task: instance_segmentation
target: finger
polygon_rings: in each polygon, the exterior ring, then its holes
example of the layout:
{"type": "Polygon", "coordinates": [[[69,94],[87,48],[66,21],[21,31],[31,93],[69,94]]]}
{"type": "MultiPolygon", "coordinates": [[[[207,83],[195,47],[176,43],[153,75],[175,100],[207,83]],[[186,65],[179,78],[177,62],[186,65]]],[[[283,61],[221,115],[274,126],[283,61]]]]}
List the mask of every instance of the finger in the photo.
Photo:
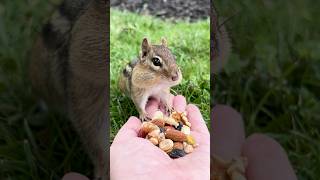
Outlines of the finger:
{"type": "Polygon", "coordinates": [[[115,141],[124,140],[122,139],[127,139],[135,137],[137,137],[137,134],[141,126],[141,120],[138,119],[138,118],[131,116],[129,119],[122,127],[118,132],[114,140],[115,141]]]}
{"type": "Polygon", "coordinates": [[[80,174],[76,173],[70,173],[66,174],[65,176],[63,176],[62,180],[90,180],[88,178],[80,174]]]}
{"type": "Polygon", "coordinates": [[[264,135],[255,134],[250,136],[246,141],[243,148],[243,155],[248,158],[248,165],[246,173],[248,178],[251,180],[268,180],[272,179],[291,180],[296,180],[297,178],[285,152],[279,143],[272,139],[264,135]]]}
{"type": "Polygon", "coordinates": [[[186,101],[185,97],[184,97],[180,95],[176,96],[173,98],[173,106],[175,110],[176,111],[180,112],[184,112],[186,109],[186,101]]]}
{"type": "Polygon", "coordinates": [[[149,117],[152,118],[154,114],[158,109],[159,111],[159,101],[153,98],[151,99],[147,102],[146,108],[146,112],[147,112],[149,117]]]}
{"type": "Polygon", "coordinates": [[[205,122],[201,114],[199,109],[194,105],[193,104],[189,104],[186,108],[187,112],[187,116],[189,121],[191,124],[191,130],[194,131],[201,133],[209,134],[209,132],[205,122]]]}
{"type": "Polygon", "coordinates": [[[212,154],[215,154],[228,161],[241,155],[242,144],[243,144],[245,140],[245,136],[242,119],[239,113],[233,109],[227,106],[222,105],[218,105],[213,108],[211,116],[211,125],[212,129],[211,138],[211,150],[212,154]]]}

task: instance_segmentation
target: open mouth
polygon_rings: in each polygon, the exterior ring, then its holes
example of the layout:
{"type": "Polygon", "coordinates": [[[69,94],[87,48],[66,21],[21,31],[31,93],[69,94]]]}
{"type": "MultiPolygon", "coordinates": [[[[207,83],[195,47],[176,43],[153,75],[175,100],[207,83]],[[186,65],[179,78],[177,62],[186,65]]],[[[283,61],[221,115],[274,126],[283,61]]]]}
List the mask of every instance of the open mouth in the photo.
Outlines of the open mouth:
{"type": "Polygon", "coordinates": [[[165,109],[165,105],[160,101],[156,98],[152,96],[150,96],[147,101],[145,108],[145,110],[146,112],[150,112],[151,110],[151,112],[159,110],[161,110],[163,113],[165,109]],[[147,107],[148,107],[148,111],[147,111],[147,107]]]}

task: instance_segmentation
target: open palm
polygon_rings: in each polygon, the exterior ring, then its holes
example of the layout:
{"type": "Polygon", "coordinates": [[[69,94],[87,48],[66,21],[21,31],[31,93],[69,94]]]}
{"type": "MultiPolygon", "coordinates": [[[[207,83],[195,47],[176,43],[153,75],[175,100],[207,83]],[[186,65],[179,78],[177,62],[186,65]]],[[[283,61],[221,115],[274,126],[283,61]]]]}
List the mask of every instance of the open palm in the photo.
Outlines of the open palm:
{"type": "MultiPolygon", "coordinates": [[[[210,144],[209,133],[201,114],[198,108],[193,105],[186,105],[186,99],[182,96],[177,96],[172,98],[173,106],[176,111],[187,111],[188,118],[192,125],[191,130],[191,134],[199,145],[192,153],[177,159],[172,159],[164,152],[147,140],[137,137],[137,133],[141,125],[141,121],[135,117],[131,117],[127,122],[120,130],[115,138],[110,150],[110,171],[111,179],[115,180],[132,179],[155,179],[167,180],[174,179],[204,179],[202,180],[209,179],[210,175],[210,144]]],[[[147,112],[152,115],[159,107],[159,103],[153,99],[147,106],[147,112]]]]}

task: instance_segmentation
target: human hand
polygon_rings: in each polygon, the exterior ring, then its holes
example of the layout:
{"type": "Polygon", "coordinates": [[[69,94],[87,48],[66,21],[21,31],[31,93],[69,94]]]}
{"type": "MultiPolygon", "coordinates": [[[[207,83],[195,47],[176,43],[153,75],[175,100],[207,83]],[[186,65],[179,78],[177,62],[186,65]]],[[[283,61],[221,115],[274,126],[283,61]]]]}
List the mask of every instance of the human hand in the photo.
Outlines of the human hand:
{"type": "MultiPolygon", "coordinates": [[[[193,105],[187,105],[184,96],[177,96],[172,98],[174,109],[178,111],[187,111],[188,118],[191,124],[191,134],[199,145],[193,152],[183,157],[176,159],[172,159],[164,152],[147,140],[136,136],[141,126],[141,121],[135,117],[131,117],[124,126],[120,129],[113,142],[110,148],[110,175],[112,180],[135,179],[164,179],[168,180],[173,179],[209,179],[210,175],[210,139],[209,132],[198,108],[193,105]]],[[[148,102],[146,109],[148,113],[152,115],[159,107],[159,102],[152,100],[148,102]]]]}
{"type": "Polygon", "coordinates": [[[248,165],[245,176],[250,180],[296,180],[297,178],[284,150],[278,142],[271,138],[261,134],[255,134],[251,135],[247,138],[245,138],[244,125],[240,114],[230,107],[222,105],[217,105],[213,110],[211,115],[212,119],[212,136],[211,141],[213,148],[211,149],[214,154],[218,155],[225,160],[229,162],[232,158],[236,158],[242,156],[247,157],[248,161],[248,165]]]}

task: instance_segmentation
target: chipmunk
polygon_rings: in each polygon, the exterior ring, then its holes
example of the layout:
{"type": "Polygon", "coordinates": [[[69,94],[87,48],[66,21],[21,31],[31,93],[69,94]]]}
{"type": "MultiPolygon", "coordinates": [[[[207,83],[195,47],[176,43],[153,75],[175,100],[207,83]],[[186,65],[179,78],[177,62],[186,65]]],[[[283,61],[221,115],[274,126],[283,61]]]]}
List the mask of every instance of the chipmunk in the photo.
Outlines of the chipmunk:
{"type": "Polygon", "coordinates": [[[147,38],[143,38],[141,45],[141,51],[139,57],[126,65],[121,74],[119,80],[119,86],[121,91],[132,99],[139,113],[139,116],[142,121],[150,120],[150,118],[145,110],[145,107],[149,98],[151,97],[155,98],[162,103],[165,107],[166,112],[171,113],[173,110],[171,103],[169,102],[170,98],[170,88],[177,85],[181,82],[182,78],[182,73],[178,65],[177,65],[175,57],[167,46],[167,42],[163,37],[161,41],[161,45],[152,45],[147,38]]]}
{"type": "Polygon", "coordinates": [[[224,27],[224,23],[220,24],[219,23],[218,16],[216,12],[216,10],[213,5],[212,11],[213,9],[211,24],[212,22],[212,32],[211,37],[213,41],[212,44],[213,48],[213,72],[215,73],[219,72],[226,63],[228,59],[231,50],[231,46],[228,33],[225,26],[224,27]]]}
{"type": "Polygon", "coordinates": [[[49,21],[43,28],[32,50],[32,55],[29,68],[31,83],[35,91],[50,105],[55,105],[61,107],[65,110],[75,129],[79,135],[84,147],[92,161],[94,166],[94,173],[96,178],[107,179],[109,167],[108,159],[107,118],[108,89],[107,84],[108,80],[107,59],[107,42],[109,17],[107,19],[107,4],[106,0],[65,0],[55,12],[49,21]]]}

